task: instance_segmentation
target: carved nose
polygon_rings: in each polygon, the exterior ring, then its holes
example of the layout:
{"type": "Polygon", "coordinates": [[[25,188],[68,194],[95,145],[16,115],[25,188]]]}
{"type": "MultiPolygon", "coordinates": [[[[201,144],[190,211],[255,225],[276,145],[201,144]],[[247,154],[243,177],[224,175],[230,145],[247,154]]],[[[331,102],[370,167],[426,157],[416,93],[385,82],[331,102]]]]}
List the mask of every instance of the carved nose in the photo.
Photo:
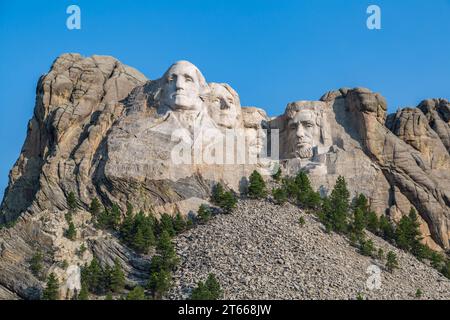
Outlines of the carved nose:
{"type": "Polygon", "coordinates": [[[297,137],[304,137],[304,131],[302,126],[300,124],[297,129],[297,137]]]}

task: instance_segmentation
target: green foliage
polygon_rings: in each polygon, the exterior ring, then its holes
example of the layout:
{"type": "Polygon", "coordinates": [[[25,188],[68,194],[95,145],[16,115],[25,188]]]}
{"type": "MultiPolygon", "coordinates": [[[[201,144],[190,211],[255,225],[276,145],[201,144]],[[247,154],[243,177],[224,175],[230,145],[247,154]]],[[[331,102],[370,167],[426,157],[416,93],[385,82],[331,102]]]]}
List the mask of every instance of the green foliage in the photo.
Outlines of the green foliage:
{"type": "Polygon", "coordinates": [[[80,257],[82,257],[84,253],[87,249],[84,243],[82,243],[79,248],[77,252],[77,255],[80,257]]]}
{"type": "Polygon", "coordinates": [[[224,212],[225,213],[231,213],[234,208],[236,207],[237,201],[237,200],[234,194],[230,191],[225,192],[223,187],[219,182],[213,189],[211,199],[212,203],[220,207],[224,212]]]}
{"type": "Polygon", "coordinates": [[[172,277],[171,273],[178,264],[179,260],[176,254],[175,248],[167,231],[163,231],[161,234],[157,244],[156,253],[152,259],[150,269],[150,277],[146,287],[151,290],[154,298],[159,299],[169,290],[172,282],[172,277]]]}
{"type": "Polygon", "coordinates": [[[212,202],[213,203],[219,206],[220,206],[224,192],[225,192],[223,187],[222,184],[218,183],[213,187],[211,200],[212,202]]]}
{"type": "Polygon", "coordinates": [[[102,267],[99,262],[95,257],[89,265],[85,265],[85,266],[81,268],[81,279],[82,287],[86,286],[87,291],[99,295],[103,294],[107,292],[111,291],[111,283],[112,269],[108,266],[102,267]]]}
{"type": "Polygon", "coordinates": [[[398,263],[397,256],[394,252],[390,251],[389,251],[387,255],[386,268],[388,271],[392,273],[394,270],[398,268],[398,263]]]}
{"type": "Polygon", "coordinates": [[[322,206],[322,213],[320,216],[327,229],[330,229],[336,232],[341,233],[346,233],[348,230],[348,222],[347,222],[350,205],[349,204],[349,200],[350,194],[347,187],[344,177],[339,176],[335,185],[329,198],[324,199],[322,206]]]}
{"type": "Polygon", "coordinates": [[[214,274],[209,274],[208,278],[204,283],[200,281],[197,286],[197,287],[193,289],[190,299],[193,300],[217,300],[222,297],[223,293],[221,289],[220,284],[217,280],[214,274]]]}
{"type": "Polygon", "coordinates": [[[136,286],[133,290],[128,293],[126,297],[126,300],[146,300],[145,293],[144,289],[142,287],[138,286],[136,286]]]}
{"type": "Polygon", "coordinates": [[[375,250],[374,245],[372,240],[368,240],[366,241],[364,240],[360,240],[360,251],[362,255],[367,256],[373,256],[375,250]]]}
{"type": "Polygon", "coordinates": [[[377,254],[377,259],[380,260],[384,260],[384,252],[382,248],[379,248],[377,254]]]}
{"type": "Polygon", "coordinates": [[[260,173],[255,170],[249,177],[248,196],[253,199],[262,199],[267,197],[267,193],[266,186],[265,182],[260,173]]]}
{"type": "Polygon", "coordinates": [[[108,292],[110,293],[107,293],[106,297],[105,295],[105,300],[109,301],[114,300],[112,294],[113,293],[108,292]]]}
{"type": "Polygon", "coordinates": [[[125,285],[125,276],[121,265],[117,259],[115,263],[114,267],[111,272],[109,289],[110,288],[113,292],[118,293],[122,291],[124,289],[125,285]]]}
{"type": "Polygon", "coordinates": [[[96,226],[101,229],[106,229],[117,230],[119,226],[121,217],[121,212],[119,207],[117,204],[113,204],[111,208],[109,209],[106,208],[97,215],[96,220],[96,226]]]}
{"type": "Polygon", "coordinates": [[[182,216],[180,212],[178,212],[173,220],[173,227],[177,235],[181,233],[187,229],[187,223],[186,219],[182,216]]]}
{"type": "Polygon", "coordinates": [[[77,232],[76,231],[74,223],[71,221],[70,223],[69,221],[69,226],[68,228],[65,232],[65,237],[73,241],[76,237],[77,232]]]}
{"type": "Polygon", "coordinates": [[[305,224],[306,223],[304,217],[300,217],[298,221],[301,227],[303,227],[305,224]]]}
{"type": "Polygon", "coordinates": [[[278,170],[272,175],[272,179],[277,182],[279,182],[281,180],[282,172],[281,167],[278,167],[278,170]]]}
{"type": "Polygon", "coordinates": [[[159,222],[159,226],[160,232],[166,231],[169,235],[171,237],[175,236],[176,232],[173,224],[173,220],[171,216],[166,213],[162,214],[159,222]]]}
{"type": "Polygon", "coordinates": [[[418,289],[417,290],[415,294],[415,297],[419,299],[422,298],[423,294],[422,290],[420,288],[418,289]]]}
{"type": "Polygon", "coordinates": [[[101,210],[101,205],[98,199],[96,198],[94,198],[91,202],[89,209],[89,211],[93,217],[97,217],[100,214],[101,210]]]}
{"type": "Polygon", "coordinates": [[[423,249],[420,242],[421,240],[420,224],[415,210],[412,207],[408,216],[403,216],[398,225],[395,231],[395,237],[396,243],[399,248],[412,253],[420,258],[422,257],[423,249]]]}
{"type": "Polygon", "coordinates": [[[450,279],[450,260],[447,260],[447,261],[443,267],[442,266],[441,272],[446,278],[450,279]]]}
{"type": "Polygon", "coordinates": [[[171,286],[172,282],[172,277],[171,272],[167,270],[161,269],[162,270],[152,272],[147,286],[153,293],[154,298],[156,299],[160,299],[165,295],[163,294],[167,293],[171,286]]]}
{"type": "Polygon", "coordinates": [[[69,206],[69,211],[74,212],[76,211],[78,205],[77,200],[74,193],[73,192],[69,192],[69,193],[66,200],[67,202],[68,208],[69,206]]]}
{"type": "Polygon", "coordinates": [[[353,216],[353,220],[350,227],[351,231],[356,239],[360,240],[364,239],[364,231],[366,227],[366,218],[365,213],[361,208],[357,207],[354,211],[353,216]]]}
{"type": "Polygon", "coordinates": [[[356,296],[356,300],[364,300],[364,298],[362,294],[363,293],[358,293],[357,298],[356,296]]]}
{"type": "Polygon", "coordinates": [[[200,223],[205,223],[210,220],[212,215],[211,210],[207,205],[203,204],[201,205],[200,206],[197,214],[197,218],[200,223]]]}
{"type": "Polygon", "coordinates": [[[367,230],[375,234],[377,234],[377,233],[379,229],[379,220],[377,215],[374,211],[370,211],[367,213],[367,217],[366,221],[367,227],[366,225],[367,230]]]}
{"type": "Polygon", "coordinates": [[[392,242],[395,238],[395,230],[393,225],[385,215],[382,215],[379,220],[379,233],[381,237],[388,241],[392,242]]]}
{"type": "Polygon", "coordinates": [[[89,300],[89,296],[88,287],[84,282],[82,282],[81,287],[81,289],[78,295],[77,300],[89,300]]]}
{"type": "Polygon", "coordinates": [[[40,251],[36,251],[34,255],[32,257],[30,261],[30,267],[32,274],[39,278],[42,276],[41,271],[42,273],[43,263],[43,256],[41,252],[40,251]]]}
{"type": "Polygon", "coordinates": [[[285,189],[283,188],[274,188],[272,191],[272,195],[274,199],[274,202],[279,205],[282,205],[286,203],[288,199],[287,198],[287,193],[285,189]]]}
{"type": "MultiPolygon", "coordinates": [[[[141,211],[137,214],[133,216],[132,208],[129,207],[126,215],[119,229],[120,236],[122,241],[128,246],[134,250],[139,253],[144,253],[148,252],[149,248],[156,243],[155,236],[156,223],[156,219],[151,215],[147,216],[141,211]]],[[[172,222],[169,216],[170,222],[170,229],[173,230],[172,222]]]]}
{"type": "Polygon", "coordinates": [[[43,292],[42,299],[45,300],[58,300],[59,298],[59,283],[54,273],[51,273],[48,277],[46,287],[43,292]]]}
{"type": "Polygon", "coordinates": [[[321,198],[319,193],[313,191],[309,178],[305,172],[301,171],[293,178],[283,178],[282,183],[282,188],[286,194],[288,199],[294,202],[298,205],[306,209],[317,210],[320,206],[321,202],[321,198]]]}

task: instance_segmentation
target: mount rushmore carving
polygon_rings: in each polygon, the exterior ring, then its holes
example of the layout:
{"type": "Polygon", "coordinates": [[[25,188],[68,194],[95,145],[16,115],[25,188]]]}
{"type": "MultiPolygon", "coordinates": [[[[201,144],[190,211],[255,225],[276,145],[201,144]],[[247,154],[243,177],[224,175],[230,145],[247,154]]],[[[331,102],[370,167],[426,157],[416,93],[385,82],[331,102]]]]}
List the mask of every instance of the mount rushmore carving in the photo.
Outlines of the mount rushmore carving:
{"type": "Polygon", "coordinates": [[[315,187],[326,196],[339,175],[344,175],[353,194],[363,192],[370,200],[371,207],[380,215],[387,214],[396,222],[414,206],[420,214],[424,241],[434,248],[449,249],[450,223],[450,103],[446,100],[426,100],[415,109],[403,109],[388,117],[384,97],[367,89],[344,89],[328,92],[318,101],[301,101],[289,103],[281,116],[269,118],[263,109],[252,107],[241,107],[238,93],[228,84],[208,83],[198,68],[185,60],[173,64],[159,80],[148,80],[140,73],[111,57],[97,56],[86,58],[76,54],[64,54],[54,62],[50,72],[39,79],[34,116],[28,126],[28,134],[20,156],[10,174],[9,184],[2,202],[0,220],[6,222],[18,219],[25,220],[37,212],[65,209],[68,192],[74,192],[86,208],[93,198],[99,198],[104,205],[132,203],[136,208],[158,212],[188,212],[209,198],[211,187],[219,181],[239,194],[246,185],[245,179],[254,170],[259,170],[267,176],[280,166],[285,174],[295,175],[300,169],[308,172],[315,187]],[[231,139],[232,148],[225,143],[231,139]]]}

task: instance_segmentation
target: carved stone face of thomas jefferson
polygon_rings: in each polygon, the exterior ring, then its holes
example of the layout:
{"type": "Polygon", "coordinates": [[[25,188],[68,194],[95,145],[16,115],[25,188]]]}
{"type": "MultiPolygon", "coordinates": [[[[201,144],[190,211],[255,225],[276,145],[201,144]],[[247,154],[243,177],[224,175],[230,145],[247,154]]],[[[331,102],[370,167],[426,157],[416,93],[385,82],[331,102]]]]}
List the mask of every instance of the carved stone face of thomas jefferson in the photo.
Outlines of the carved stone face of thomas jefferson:
{"type": "Polygon", "coordinates": [[[287,121],[286,126],[286,147],[288,158],[311,158],[314,153],[314,147],[323,144],[323,131],[322,133],[323,122],[321,110],[309,102],[297,102],[288,105],[285,115],[287,121]]]}
{"type": "Polygon", "coordinates": [[[166,72],[162,78],[161,103],[171,109],[175,111],[187,110],[198,111],[202,110],[203,103],[201,96],[207,92],[208,86],[203,76],[196,66],[189,62],[185,61],[179,61],[171,66],[166,72]]]}
{"type": "Polygon", "coordinates": [[[211,92],[210,105],[208,109],[209,114],[218,126],[223,127],[229,129],[235,128],[239,126],[241,117],[241,108],[238,94],[228,85],[224,84],[210,83],[211,92]]]}

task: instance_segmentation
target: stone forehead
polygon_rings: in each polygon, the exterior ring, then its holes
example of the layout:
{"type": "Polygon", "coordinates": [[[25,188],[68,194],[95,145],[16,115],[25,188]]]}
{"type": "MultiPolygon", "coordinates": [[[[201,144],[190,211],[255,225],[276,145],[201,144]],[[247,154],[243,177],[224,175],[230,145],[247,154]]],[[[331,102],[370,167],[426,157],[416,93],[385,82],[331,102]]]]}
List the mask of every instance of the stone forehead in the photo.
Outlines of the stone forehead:
{"type": "Polygon", "coordinates": [[[164,78],[166,78],[174,69],[178,68],[193,69],[199,81],[202,86],[207,86],[207,83],[205,78],[197,66],[196,66],[192,63],[188,61],[183,60],[181,61],[175,62],[175,63],[171,65],[165,73],[163,77],[164,78]]]}
{"type": "Polygon", "coordinates": [[[298,112],[307,111],[313,112],[316,116],[320,116],[322,115],[326,105],[324,102],[318,101],[299,101],[288,104],[285,111],[285,115],[288,119],[292,119],[295,117],[298,112]]]}
{"type": "Polygon", "coordinates": [[[255,129],[263,127],[266,125],[269,119],[265,111],[262,109],[254,107],[244,107],[246,108],[242,108],[242,113],[243,117],[244,125],[247,128],[255,128],[255,129]]]}
{"type": "Polygon", "coordinates": [[[225,90],[226,91],[233,96],[236,105],[240,105],[240,99],[238,93],[229,85],[225,83],[209,83],[209,85],[212,94],[216,93],[221,90],[225,90]]]}

